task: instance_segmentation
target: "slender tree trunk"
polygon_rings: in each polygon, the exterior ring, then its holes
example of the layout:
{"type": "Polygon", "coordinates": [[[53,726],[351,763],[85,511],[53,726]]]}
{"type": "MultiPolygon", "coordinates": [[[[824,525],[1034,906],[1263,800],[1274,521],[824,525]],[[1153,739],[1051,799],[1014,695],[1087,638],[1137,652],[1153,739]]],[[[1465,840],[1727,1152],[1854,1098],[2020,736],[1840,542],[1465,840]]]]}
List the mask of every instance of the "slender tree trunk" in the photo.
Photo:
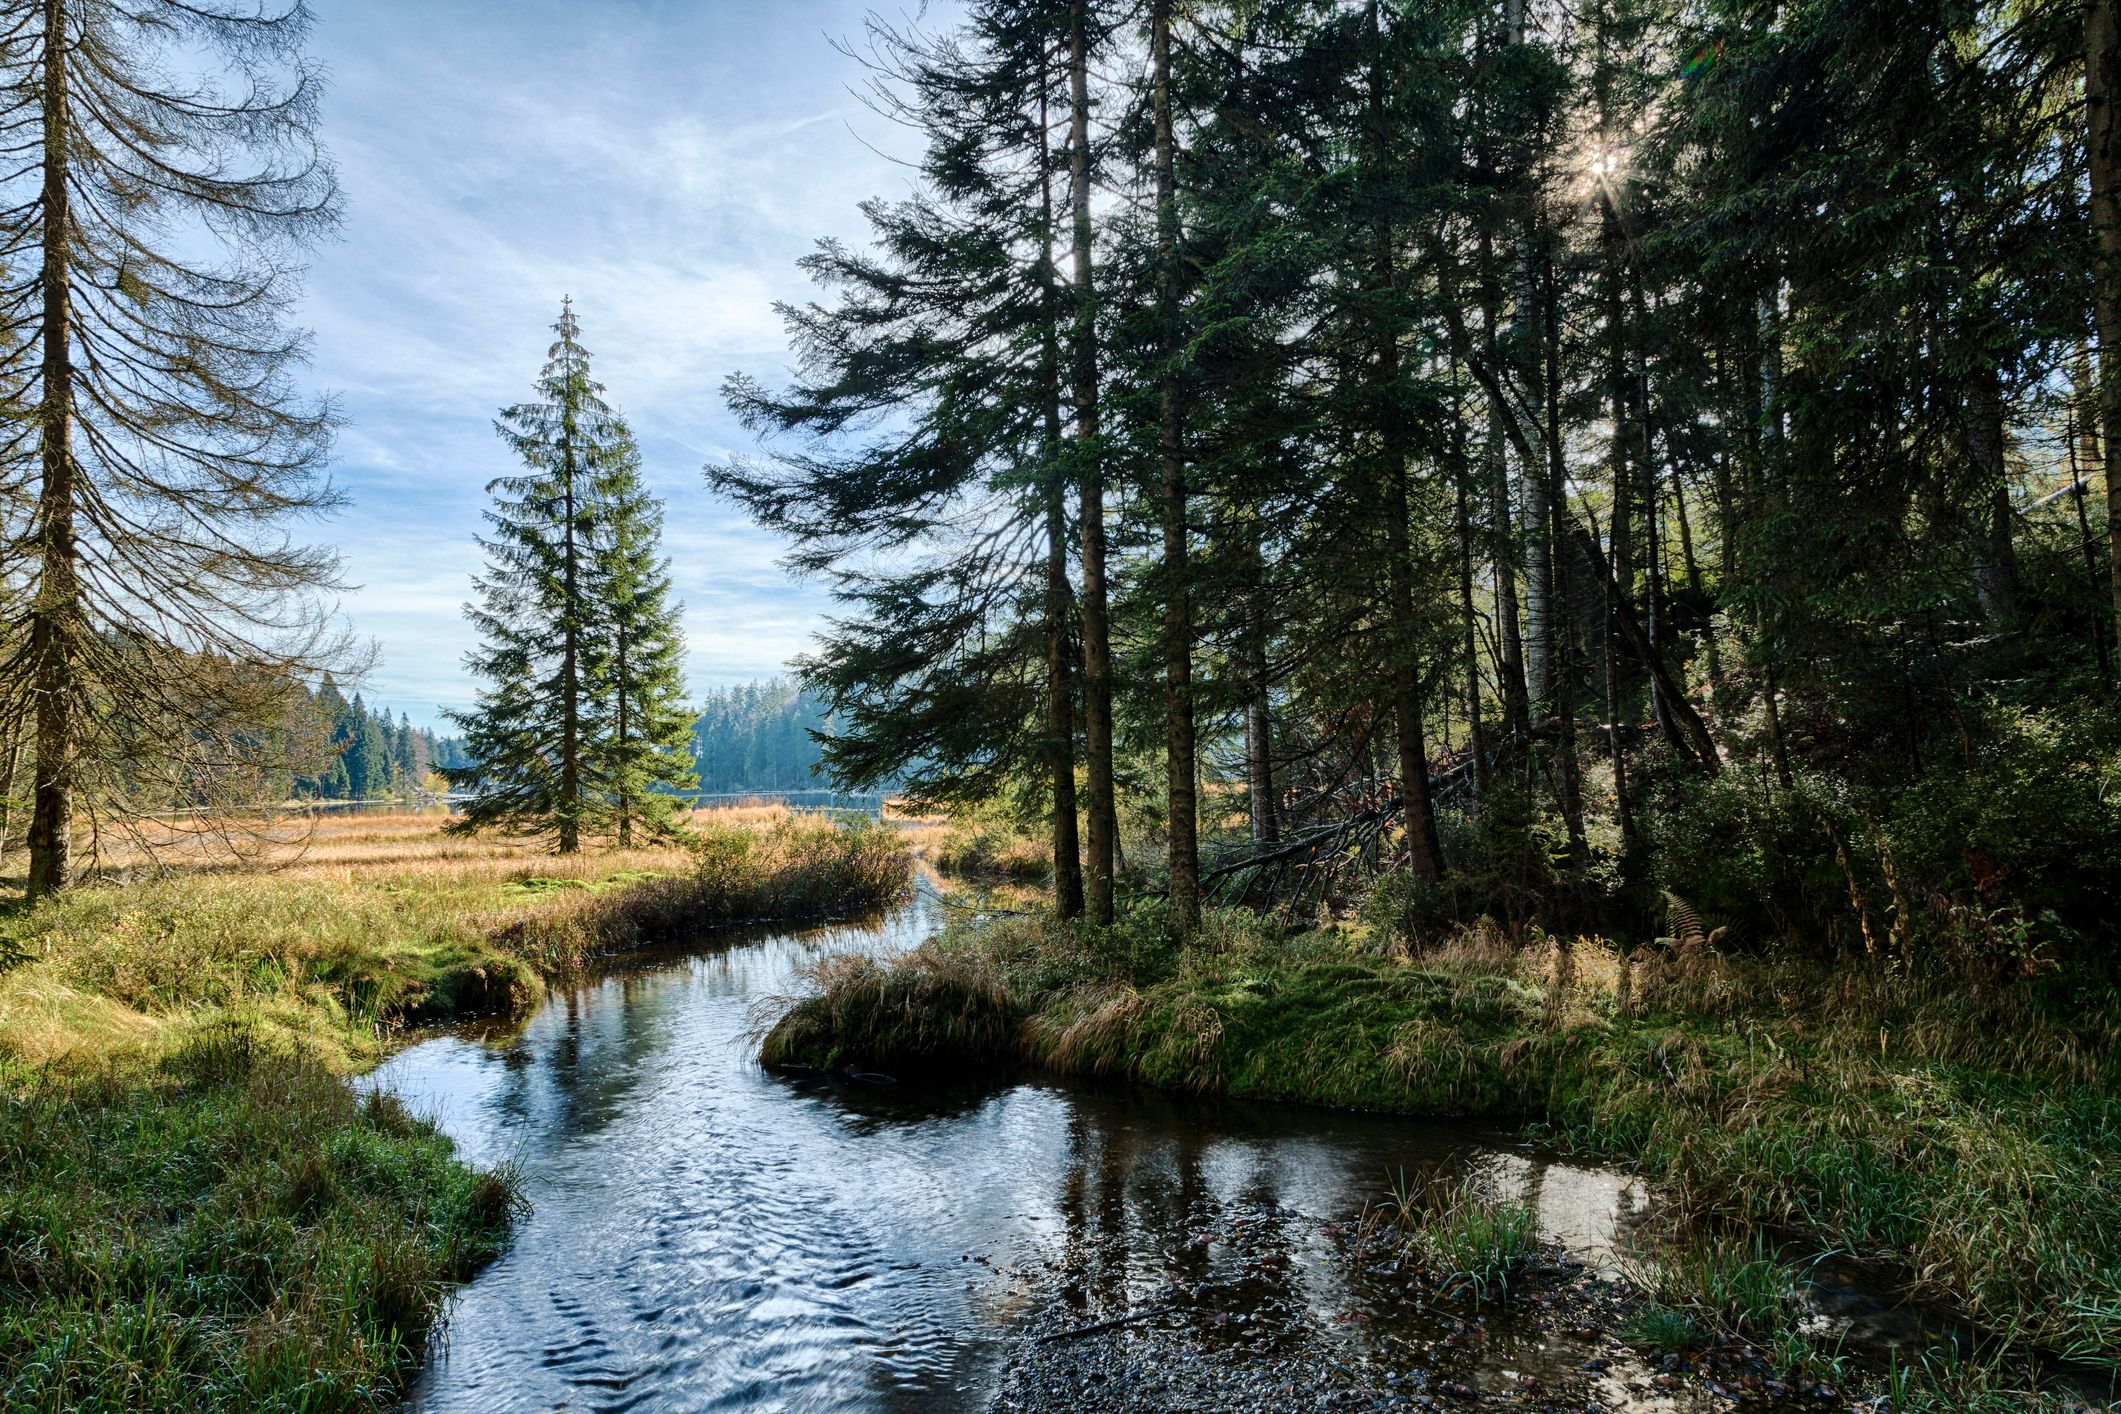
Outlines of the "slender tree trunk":
{"type": "MultiPolygon", "coordinates": [[[[2098,415],[2089,347],[2080,339],[2075,370],[2076,395],[2072,402],[2070,448],[2072,498],[2078,523],[2091,605],[2091,632],[2101,683],[2109,686],[2113,685],[2112,662],[2098,604],[2102,597],[2100,552],[2090,525],[2087,507],[2088,485],[2093,469],[2100,465],[2099,440],[2094,429],[2098,415]]],[[[2121,616],[2121,605],[2116,606],[2117,616],[2121,616]]]]}
{"type": "MultiPolygon", "coordinates": [[[[1523,639],[1519,621],[1517,570],[1507,455],[1502,421],[1508,414],[1498,395],[1487,393],[1485,455],[1490,562],[1493,567],[1496,617],[1500,647],[1500,684],[1506,737],[1521,740],[1529,730],[1530,718],[1523,639]]],[[[1496,356],[1497,301],[1493,271],[1492,236],[1482,231],[1481,336],[1482,354],[1490,368],[1502,367],[1496,356]]]]}
{"type": "MultiPolygon", "coordinates": [[[[1265,611],[1259,601],[1263,588],[1255,578],[1246,611],[1245,664],[1247,682],[1246,751],[1251,832],[1256,844],[1278,843],[1280,837],[1276,788],[1274,779],[1272,718],[1268,681],[1265,611]]],[[[1255,552],[1255,569],[1260,567],[1255,552]]]]}
{"type": "MultiPolygon", "coordinates": [[[[1625,753],[1620,734],[1621,705],[1617,666],[1619,656],[1615,623],[1619,606],[1620,592],[1617,580],[1607,579],[1604,597],[1604,634],[1606,642],[1606,663],[1604,679],[1608,750],[1614,785],[1615,816],[1624,844],[1632,842],[1634,831],[1629,804],[1625,753]]],[[[1596,534],[1595,525],[1590,533],[1596,534]]]]}
{"type": "Polygon", "coordinates": [[[1064,921],[1080,915],[1084,905],[1075,774],[1073,693],[1068,624],[1070,599],[1061,408],[1060,312],[1053,235],[1055,228],[1046,77],[1042,71],[1040,85],[1039,159],[1042,214],[1041,347],[1046,465],[1044,491],[1047,550],[1045,603],[1047,660],[1048,752],[1052,801],[1052,848],[1056,914],[1064,921]]]}
{"type": "MultiPolygon", "coordinates": [[[[1520,470],[1527,491],[1525,536],[1524,661],[1528,701],[1533,710],[1543,712],[1549,706],[1553,689],[1552,678],[1562,651],[1556,645],[1567,636],[1567,606],[1553,599],[1560,537],[1556,505],[1549,494],[1547,473],[1542,461],[1526,461],[1520,470]]],[[[1547,402],[1534,306],[1533,252],[1536,244],[1533,212],[1528,206],[1520,215],[1515,261],[1512,323],[1509,335],[1511,362],[1520,367],[1528,401],[1536,408],[1547,402]]],[[[1509,45],[1526,43],[1523,0],[1506,0],[1506,28],[1509,45]]]]}
{"type": "MultiPolygon", "coordinates": [[[[1382,512],[1386,522],[1387,582],[1391,628],[1391,688],[1410,867],[1416,879],[1435,880],[1442,876],[1443,862],[1431,795],[1420,695],[1418,623],[1414,606],[1408,463],[1403,421],[1394,407],[1402,377],[1398,332],[1382,307],[1376,312],[1374,371],[1380,428],[1382,512]]],[[[1370,78],[1370,177],[1382,181],[1385,121],[1381,22],[1378,0],[1373,0],[1368,13],[1374,50],[1370,78]]],[[[1373,299],[1386,306],[1396,287],[1391,218],[1380,208],[1372,220],[1373,299]]]]}
{"type": "MultiPolygon", "coordinates": [[[[1718,453],[1714,469],[1720,589],[1727,596],[1735,586],[1737,567],[1737,511],[1736,490],[1732,473],[1732,451],[1727,440],[1718,453]]],[[[1723,394],[1728,382],[1720,347],[1716,359],[1716,374],[1719,387],[1719,405],[1729,406],[1723,394]]]]}
{"type": "Polygon", "coordinates": [[[1999,373],[1992,367],[1983,367],[1970,374],[1964,404],[1967,451],[1983,493],[1973,544],[1977,596],[1990,625],[2001,627],[2017,618],[2018,574],[2012,539],[2012,513],[2007,480],[2004,421],[1999,373]]]}
{"type": "Polygon", "coordinates": [[[617,689],[615,695],[615,758],[619,763],[619,775],[615,792],[617,812],[617,842],[622,848],[632,844],[633,784],[628,759],[628,749],[630,733],[628,691],[628,658],[625,634],[622,628],[615,637],[615,663],[617,689]]]}
{"type": "Polygon", "coordinates": [[[65,0],[44,0],[41,397],[39,409],[40,484],[33,534],[39,557],[39,579],[29,632],[35,708],[36,753],[26,895],[32,899],[63,890],[73,883],[72,845],[76,711],[80,688],[74,653],[80,626],[80,595],[75,528],[75,467],[71,452],[73,388],[70,257],[72,237],[67,145],[71,126],[66,65],[70,54],[65,0]]]}
{"type": "Polygon", "coordinates": [[[1087,912],[1096,923],[1113,921],[1117,824],[1114,789],[1104,486],[1100,440],[1089,150],[1088,42],[1086,6],[1079,1],[1072,8],[1069,41],[1071,207],[1076,314],[1074,332],[1074,393],[1081,522],[1083,669],[1088,851],[1085,886],[1087,912]]]}
{"type": "Polygon", "coordinates": [[[1554,648],[1549,699],[1556,724],[1556,756],[1559,802],[1564,820],[1572,867],[1580,867],[1588,858],[1576,746],[1574,688],[1566,610],[1569,603],[1566,464],[1561,432],[1558,298],[1551,248],[1542,247],[1543,343],[1546,463],[1543,478],[1553,541],[1548,559],[1554,648]]]}
{"type": "Polygon", "coordinates": [[[1609,557],[1618,594],[1632,601],[1637,566],[1634,539],[1635,484],[1630,474],[1631,402],[1628,391],[1628,369],[1618,225],[1609,202],[1602,199],[1602,299],[1605,325],[1607,397],[1612,424],[1608,455],[1612,501],[1609,530],[1609,557]]]}
{"type": "MultiPolygon", "coordinates": [[[[1608,753],[1614,784],[1616,820],[1624,841],[1632,839],[1624,748],[1621,738],[1621,697],[1616,619],[1631,590],[1633,575],[1632,550],[1628,540],[1633,489],[1629,454],[1632,434],[1617,222],[1609,200],[1601,196],[1607,399],[1611,426],[1607,453],[1612,502],[1610,529],[1610,575],[1604,584],[1602,626],[1604,704],[1608,753]]],[[[1595,521],[1589,535],[1597,537],[1595,521]]]]}
{"type": "Polygon", "coordinates": [[[2121,645],[2121,478],[2116,463],[2121,460],[2121,112],[2115,86],[2121,82],[2121,0],[2089,0],[2085,7],[2086,85],[2091,224],[2095,237],[2094,315],[2098,337],[2098,398],[2109,529],[2109,568],[2117,641],[2121,645]]]}
{"type": "Polygon", "coordinates": [[[1187,515],[1187,480],[1182,447],[1177,383],[1179,278],[1175,145],[1170,92],[1171,0],[1156,0],[1152,17],[1155,122],[1156,250],[1160,334],[1159,421],[1164,607],[1162,628],[1165,681],[1167,805],[1171,916],[1182,933],[1196,926],[1201,907],[1197,831],[1196,745],[1191,662],[1192,626],[1187,515]]]}
{"type": "Polygon", "coordinates": [[[576,495],[576,460],[573,445],[573,413],[571,408],[563,415],[562,454],[562,500],[565,525],[563,543],[563,640],[561,674],[562,720],[557,852],[564,854],[577,853],[580,847],[581,757],[580,625],[581,591],[579,582],[576,495]]]}
{"type": "Polygon", "coordinates": [[[1486,798],[1490,784],[1488,750],[1481,709],[1477,614],[1474,601],[1473,538],[1467,482],[1473,473],[1466,460],[1462,432],[1458,436],[1456,495],[1457,531],[1460,552],[1459,579],[1461,627],[1472,772],[1476,798],[1486,798]]]}

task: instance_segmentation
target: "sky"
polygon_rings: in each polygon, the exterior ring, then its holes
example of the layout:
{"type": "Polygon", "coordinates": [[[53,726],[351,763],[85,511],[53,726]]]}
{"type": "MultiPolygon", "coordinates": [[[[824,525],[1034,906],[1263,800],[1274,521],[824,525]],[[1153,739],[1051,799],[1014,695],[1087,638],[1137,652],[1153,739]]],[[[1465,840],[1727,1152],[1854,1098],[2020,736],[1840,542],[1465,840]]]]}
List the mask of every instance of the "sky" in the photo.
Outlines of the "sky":
{"type": "Polygon", "coordinates": [[[315,333],[312,383],[337,397],[346,417],[334,476],[352,504],[316,532],[344,549],[349,620],[380,649],[380,665],[362,685],[370,701],[439,727],[441,710],[468,706],[475,688],[460,664],[474,640],[460,613],[476,569],[485,483],[512,465],[491,424],[496,410],[530,395],[563,295],[571,295],[600,380],[637,431],[650,486],[667,501],[666,545],[685,616],[694,691],[775,674],[805,646],[831,605],[821,585],[793,580],[777,566],[783,547],[704,487],[702,465],[756,448],[721,403],[720,384],[734,370],[778,379],[789,362],[773,302],[808,297],[797,262],[822,237],[861,239],[860,200],[907,191],[909,135],[861,106],[862,68],[832,43],[860,39],[869,0],[315,0],[314,51],[331,77],[322,130],[346,194],[344,229],[314,256],[302,319],[315,333]]]}

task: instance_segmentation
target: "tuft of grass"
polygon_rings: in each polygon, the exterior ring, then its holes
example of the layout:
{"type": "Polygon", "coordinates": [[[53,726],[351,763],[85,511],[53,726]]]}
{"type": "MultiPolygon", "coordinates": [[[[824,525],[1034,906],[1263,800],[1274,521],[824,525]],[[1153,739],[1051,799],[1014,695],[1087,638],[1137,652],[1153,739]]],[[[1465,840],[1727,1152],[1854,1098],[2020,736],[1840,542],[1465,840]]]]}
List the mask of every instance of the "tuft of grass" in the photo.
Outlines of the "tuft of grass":
{"type": "Polygon", "coordinates": [[[1630,1279],[1661,1308],[1689,1312],[1718,1329],[1760,1340],[1772,1340],[1792,1329],[1805,1309],[1799,1279],[1757,1235],[1747,1241],[1726,1235],[1698,1237],[1664,1244],[1651,1258],[1631,1263],[1630,1279]]]}
{"type": "Polygon", "coordinates": [[[1019,1019],[995,971],[975,956],[922,952],[895,966],[859,954],[822,958],[810,971],[811,993],[792,1004],[764,1035],[759,1059],[771,1068],[803,1065],[824,1070],[846,1066],[903,1073],[930,1072],[967,1063],[991,1062],[1007,1045],[1019,1019]]]}
{"type": "Polygon", "coordinates": [[[1029,884],[1043,884],[1050,880],[1053,866],[1048,844],[1007,823],[967,818],[927,830],[922,845],[923,854],[938,871],[946,875],[1029,884]]]}
{"type": "Polygon", "coordinates": [[[1476,1304],[1508,1298],[1511,1284],[1538,1249],[1536,1216],[1526,1202],[1499,1198],[1471,1176],[1412,1192],[1403,1174],[1397,1179],[1390,1213],[1403,1234],[1403,1254],[1428,1272],[1445,1292],[1472,1299],[1476,1304]]]}
{"type": "Polygon", "coordinates": [[[1653,1302],[1644,1306],[1635,1313],[1621,1334],[1628,1343],[1661,1356],[1683,1355],[1708,1343],[1712,1333],[1688,1310],[1653,1302]]]}
{"type": "Polygon", "coordinates": [[[0,1073],[0,1408],[58,1413],[125,1409],[369,1411],[389,1401],[418,1362],[448,1290],[498,1251],[523,1200],[513,1173],[476,1173],[453,1160],[449,1142],[384,1095],[361,1099],[306,1054],[244,1027],[199,1031],[163,1058],[0,1073]]]}

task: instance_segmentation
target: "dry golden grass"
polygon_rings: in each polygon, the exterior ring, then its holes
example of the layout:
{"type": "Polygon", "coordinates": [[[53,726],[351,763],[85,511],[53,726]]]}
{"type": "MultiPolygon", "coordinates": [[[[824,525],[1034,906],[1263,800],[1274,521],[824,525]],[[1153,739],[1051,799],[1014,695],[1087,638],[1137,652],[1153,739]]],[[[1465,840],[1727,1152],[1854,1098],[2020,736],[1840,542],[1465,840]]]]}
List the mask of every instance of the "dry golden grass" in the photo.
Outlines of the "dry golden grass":
{"type": "Polygon", "coordinates": [[[0,913],[0,955],[21,959],[0,973],[0,1057],[39,1062],[132,1047],[159,1050],[209,1022],[234,1016],[303,1041],[341,1067],[376,1055],[380,1029],[398,1021],[520,1010],[539,994],[543,977],[684,928],[731,919],[811,916],[878,903],[904,881],[905,854],[896,836],[877,828],[849,830],[773,807],[698,812],[689,841],[556,857],[534,841],[445,836],[446,815],[408,814],[325,817],[264,843],[245,860],[205,847],[160,851],[152,870],[103,862],[100,880],[40,906],[0,913]]]}

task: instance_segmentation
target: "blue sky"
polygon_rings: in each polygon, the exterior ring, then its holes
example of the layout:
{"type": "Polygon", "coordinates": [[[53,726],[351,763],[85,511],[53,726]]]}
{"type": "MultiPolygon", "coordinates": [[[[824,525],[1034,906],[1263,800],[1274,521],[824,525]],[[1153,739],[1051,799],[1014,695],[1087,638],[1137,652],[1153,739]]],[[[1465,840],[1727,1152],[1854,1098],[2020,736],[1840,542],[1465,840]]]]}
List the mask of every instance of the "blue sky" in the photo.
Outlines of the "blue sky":
{"type": "Polygon", "coordinates": [[[339,396],[348,419],[335,475],[353,503],[319,535],[342,546],[352,582],[344,610],[382,652],[366,694],[427,724],[472,694],[459,662],[472,640],[459,612],[475,568],[485,481],[510,466],[490,423],[497,407],[523,399],[541,363],[562,294],[572,294],[602,381],[638,431],[650,481],[668,503],[667,544],[686,617],[694,689],[773,674],[805,644],[829,606],[820,586],[792,582],[776,565],[782,548],[704,488],[699,468],[750,444],[719,401],[720,381],[735,368],[776,376],[787,364],[773,301],[807,295],[795,262],[820,236],[861,237],[858,200],[906,191],[907,171],[870,148],[910,156],[906,133],[865,110],[850,92],[863,73],[829,41],[860,36],[866,4],[850,0],[317,0],[315,48],[332,75],[324,126],[348,200],[342,237],[316,253],[303,318],[315,330],[314,384],[339,396]]]}

